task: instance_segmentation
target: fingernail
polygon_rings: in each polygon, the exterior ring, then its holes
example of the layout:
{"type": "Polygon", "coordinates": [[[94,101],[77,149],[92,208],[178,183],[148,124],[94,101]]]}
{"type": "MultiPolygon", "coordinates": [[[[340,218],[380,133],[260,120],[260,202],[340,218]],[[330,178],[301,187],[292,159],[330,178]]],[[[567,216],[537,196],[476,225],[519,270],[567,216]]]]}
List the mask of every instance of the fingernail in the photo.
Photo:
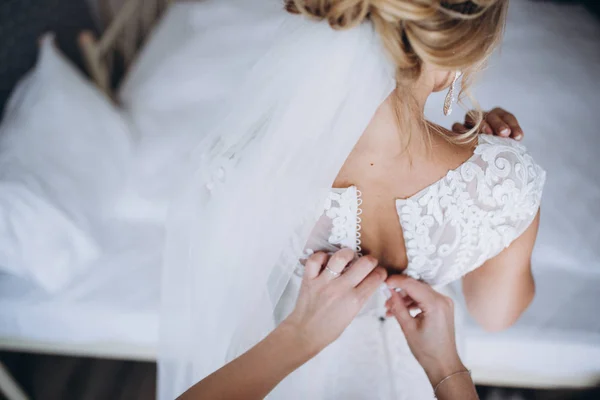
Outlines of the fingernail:
{"type": "Polygon", "coordinates": [[[398,287],[399,288],[394,288],[394,291],[398,292],[398,293],[402,291],[402,288],[398,287]]]}
{"type": "Polygon", "coordinates": [[[519,141],[520,140],[524,137],[523,136],[522,134],[518,134],[515,136],[515,140],[519,141]]]}
{"type": "Polygon", "coordinates": [[[493,134],[493,129],[492,131],[491,127],[487,126],[484,128],[484,132],[488,134],[493,134]]]}
{"type": "Polygon", "coordinates": [[[508,136],[510,133],[511,132],[509,128],[503,128],[500,132],[500,134],[504,136],[508,136]]]}

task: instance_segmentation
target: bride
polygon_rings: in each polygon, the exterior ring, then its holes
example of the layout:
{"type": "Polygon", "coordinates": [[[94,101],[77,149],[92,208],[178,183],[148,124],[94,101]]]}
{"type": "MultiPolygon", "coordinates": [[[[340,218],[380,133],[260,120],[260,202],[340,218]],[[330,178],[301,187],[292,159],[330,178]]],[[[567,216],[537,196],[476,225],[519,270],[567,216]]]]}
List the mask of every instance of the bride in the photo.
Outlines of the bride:
{"type": "MultiPolygon", "coordinates": [[[[537,232],[540,200],[546,174],[514,139],[479,134],[483,113],[475,113],[469,127],[456,134],[424,120],[423,110],[430,93],[448,90],[443,112],[450,114],[457,91],[467,95],[469,83],[501,38],[508,0],[288,0],[281,14],[282,23],[269,51],[258,59],[241,86],[229,100],[218,123],[198,127],[198,144],[191,155],[184,187],[176,197],[168,224],[164,263],[159,364],[159,397],[171,399],[259,341],[293,309],[302,276],[301,259],[316,251],[334,251],[343,247],[375,257],[389,272],[388,285],[393,287],[395,274],[405,274],[439,288],[460,278],[468,312],[488,331],[500,330],[513,324],[534,297],[534,284],[529,263],[537,232]]],[[[277,399],[419,399],[432,398],[430,382],[410,352],[397,324],[386,323],[384,292],[375,295],[337,341],[281,383],[270,395],[277,399]]],[[[499,117],[513,118],[499,110],[486,118],[493,125],[499,117]]]]}

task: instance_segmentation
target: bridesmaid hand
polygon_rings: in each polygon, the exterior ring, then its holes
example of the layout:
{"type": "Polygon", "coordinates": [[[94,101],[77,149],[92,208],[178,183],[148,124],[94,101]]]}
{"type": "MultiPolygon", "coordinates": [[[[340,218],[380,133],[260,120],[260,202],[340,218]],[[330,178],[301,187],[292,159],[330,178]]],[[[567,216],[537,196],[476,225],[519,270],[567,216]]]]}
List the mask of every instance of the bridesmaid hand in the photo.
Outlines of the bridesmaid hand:
{"type": "MultiPolygon", "coordinates": [[[[524,136],[523,131],[514,115],[501,108],[494,108],[493,110],[484,113],[484,118],[480,127],[480,133],[491,134],[504,137],[510,137],[516,140],[521,140],[524,136]]],[[[469,111],[465,116],[464,124],[456,123],[452,126],[452,131],[458,133],[462,133],[474,127],[475,121],[473,117],[473,111],[469,111]]]]}
{"type": "Polygon", "coordinates": [[[466,369],[459,358],[456,346],[454,324],[454,307],[451,299],[435,291],[427,284],[402,275],[394,275],[387,280],[387,285],[391,288],[398,288],[402,289],[400,293],[392,290],[392,297],[387,301],[388,315],[393,316],[398,320],[411,350],[427,374],[431,382],[434,386],[447,376],[466,369]],[[421,310],[414,318],[409,311],[412,307],[421,310]]]}
{"type": "Polygon", "coordinates": [[[260,342],[243,354],[199,382],[183,394],[179,399],[264,399],[279,382],[314,356],[339,336],[357,314],[365,302],[384,281],[387,275],[384,269],[377,266],[377,261],[371,257],[363,257],[354,262],[355,256],[353,251],[347,249],[336,252],[330,259],[325,253],[318,253],[311,256],[306,263],[304,277],[295,309],[280,325],[260,342]]]}
{"type": "Polygon", "coordinates": [[[387,274],[384,268],[378,266],[378,262],[372,257],[366,256],[354,261],[355,253],[349,249],[342,249],[329,258],[325,253],[316,253],[310,257],[306,263],[304,277],[295,309],[285,321],[281,324],[293,330],[302,344],[306,346],[308,352],[314,355],[338,338],[359,312],[365,303],[386,279],[387,274]]]}

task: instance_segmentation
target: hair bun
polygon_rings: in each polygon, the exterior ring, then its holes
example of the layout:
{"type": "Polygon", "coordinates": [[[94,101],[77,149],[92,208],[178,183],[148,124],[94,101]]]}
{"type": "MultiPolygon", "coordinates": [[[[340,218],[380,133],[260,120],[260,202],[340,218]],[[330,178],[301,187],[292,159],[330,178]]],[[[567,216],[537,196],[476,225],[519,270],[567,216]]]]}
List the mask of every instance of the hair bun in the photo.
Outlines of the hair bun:
{"type": "Polygon", "coordinates": [[[395,24],[411,21],[422,21],[433,17],[442,7],[440,0],[372,0],[372,6],[373,12],[378,15],[384,20],[390,23],[395,24]]]}
{"type": "MultiPolygon", "coordinates": [[[[424,20],[433,16],[442,6],[442,0],[295,0],[286,0],[286,9],[291,12],[304,14],[319,19],[326,19],[334,29],[343,29],[352,27],[361,23],[372,13],[379,15],[386,21],[392,23],[399,23],[405,21],[415,21],[424,20]]],[[[464,0],[447,3],[456,3],[465,2],[464,0]]],[[[478,0],[482,2],[495,0],[478,0]]]]}
{"type": "Polygon", "coordinates": [[[371,0],[306,0],[300,1],[286,0],[286,9],[291,12],[304,14],[319,19],[326,19],[333,29],[346,29],[358,25],[366,19],[369,13],[371,4],[371,0]]]}
{"type": "Polygon", "coordinates": [[[390,55],[397,66],[399,79],[410,81],[419,76],[424,63],[452,70],[464,70],[483,61],[491,52],[502,35],[508,0],[285,0],[286,8],[290,12],[302,14],[321,20],[327,20],[333,29],[348,29],[360,24],[367,18],[372,21],[390,55]]]}

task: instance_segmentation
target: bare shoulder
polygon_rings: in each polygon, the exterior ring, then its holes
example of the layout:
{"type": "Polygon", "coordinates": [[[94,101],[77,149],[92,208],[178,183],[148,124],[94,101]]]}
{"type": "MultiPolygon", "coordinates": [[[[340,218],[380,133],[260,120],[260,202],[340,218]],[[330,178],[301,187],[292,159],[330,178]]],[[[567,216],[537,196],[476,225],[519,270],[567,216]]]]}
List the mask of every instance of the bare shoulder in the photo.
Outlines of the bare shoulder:
{"type": "Polygon", "coordinates": [[[440,172],[456,169],[470,159],[474,153],[478,143],[477,137],[466,143],[455,143],[447,139],[453,134],[451,132],[444,129],[438,129],[438,130],[431,132],[428,139],[430,143],[431,151],[431,160],[440,168],[440,172]]]}

